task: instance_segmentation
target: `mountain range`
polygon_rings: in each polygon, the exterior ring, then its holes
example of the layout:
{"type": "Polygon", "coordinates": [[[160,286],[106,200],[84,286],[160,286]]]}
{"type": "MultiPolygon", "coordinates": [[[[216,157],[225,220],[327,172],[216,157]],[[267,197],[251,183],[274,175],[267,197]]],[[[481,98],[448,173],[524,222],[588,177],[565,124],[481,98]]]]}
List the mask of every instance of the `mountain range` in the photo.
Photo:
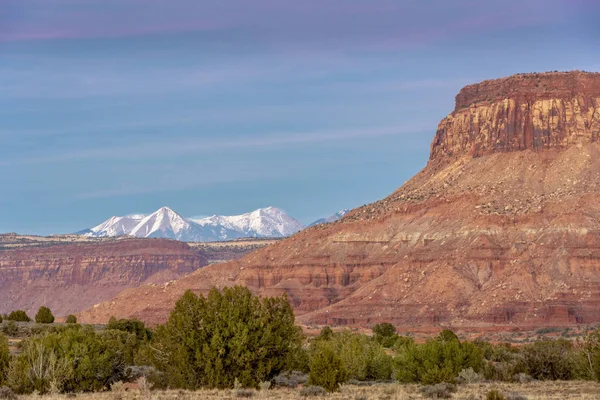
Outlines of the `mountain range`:
{"type": "MultiPolygon", "coordinates": [[[[78,233],[88,237],[113,237],[126,235],[143,238],[165,238],[188,242],[208,242],[252,237],[261,238],[280,238],[289,236],[305,228],[303,224],[280,209],[273,207],[262,208],[248,213],[232,216],[223,216],[215,215],[203,218],[187,218],[182,216],[168,207],[163,207],[149,215],[137,214],[125,216],[114,216],[94,227],[78,233]]],[[[347,210],[343,210],[331,216],[314,221],[310,226],[336,221],[346,214],[347,210]]]]}

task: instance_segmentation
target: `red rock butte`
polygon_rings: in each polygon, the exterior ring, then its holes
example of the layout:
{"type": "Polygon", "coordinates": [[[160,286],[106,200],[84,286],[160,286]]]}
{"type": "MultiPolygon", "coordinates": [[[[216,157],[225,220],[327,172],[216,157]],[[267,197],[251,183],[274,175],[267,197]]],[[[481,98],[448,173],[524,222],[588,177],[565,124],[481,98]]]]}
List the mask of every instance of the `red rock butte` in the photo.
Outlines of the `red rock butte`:
{"type": "Polygon", "coordinates": [[[600,323],[600,145],[596,140],[600,132],[600,75],[580,72],[518,75],[465,87],[457,96],[456,109],[441,122],[432,144],[431,157],[426,167],[387,198],[357,209],[336,223],[313,227],[233,262],[203,268],[169,285],[128,289],[109,302],[99,304],[79,315],[84,322],[104,322],[111,316],[140,318],[153,324],[165,321],[176,300],[188,289],[203,294],[213,286],[245,285],[259,295],[287,294],[301,323],[366,326],[386,320],[406,329],[425,329],[442,326],[481,330],[490,330],[600,323]]]}
{"type": "Polygon", "coordinates": [[[583,143],[596,142],[600,133],[600,73],[589,73],[576,71],[567,73],[523,74],[501,79],[486,81],[464,87],[456,97],[456,107],[452,114],[441,122],[431,147],[431,159],[446,155],[460,155],[466,153],[476,156],[497,152],[516,151],[529,149],[538,150],[568,146],[574,143],[583,143]]]}

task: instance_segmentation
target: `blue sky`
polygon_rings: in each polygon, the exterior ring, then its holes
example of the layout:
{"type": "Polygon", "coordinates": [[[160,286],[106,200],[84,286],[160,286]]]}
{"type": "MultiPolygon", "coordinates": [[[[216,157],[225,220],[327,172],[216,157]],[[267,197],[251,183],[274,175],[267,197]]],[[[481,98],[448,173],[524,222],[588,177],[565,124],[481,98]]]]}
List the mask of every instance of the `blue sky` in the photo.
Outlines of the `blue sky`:
{"type": "Polygon", "coordinates": [[[428,0],[0,0],[0,232],[47,234],[73,232],[96,224],[113,215],[152,211],[166,204],[184,215],[234,214],[273,204],[304,222],[383,198],[394,190],[426,164],[430,145],[439,120],[452,111],[455,93],[467,83],[523,72],[578,69],[600,71],[600,2],[596,0],[428,0]]]}

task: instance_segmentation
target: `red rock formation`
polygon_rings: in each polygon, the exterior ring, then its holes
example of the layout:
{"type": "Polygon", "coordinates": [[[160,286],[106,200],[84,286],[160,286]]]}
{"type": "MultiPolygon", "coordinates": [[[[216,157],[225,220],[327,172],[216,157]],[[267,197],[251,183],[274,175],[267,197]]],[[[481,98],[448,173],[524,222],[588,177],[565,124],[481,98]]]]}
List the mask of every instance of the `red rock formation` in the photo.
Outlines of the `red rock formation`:
{"type": "Polygon", "coordinates": [[[110,315],[139,317],[154,324],[165,320],[175,301],[188,289],[205,293],[210,287],[241,284],[264,296],[287,292],[301,323],[365,326],[386,320],[405,327],[430,327],[436,325],[501,329],[600,322],[600,144],[594,140],[599,135],[600,114],[596,111],[600,74],[573,73],[519,76],[468,86],[457,96],[457,109],[441,123],[433,144],[429,165],[388,198],[355,210],[336,223],[313,227],[235,262],[203,268],[170,285],[127,290],[114,299],[81,314],[83,321],[104,322],[110,315]],[[551,121],[537,130],[539,121],[551,121]],[[533,145],[542,139],[543,146],[533,145]]]}
{"type": "Polygon", "coordinates": [[[577,72],[569,73],[524,74],[498,80],[486,81],[463,88],[456,97],[455,111],[441,122],[431,148],[431,159],[441,156],[469,154],[476,156],[498,152],[515,151],[528,149],[539,150],[568,146],[577,143],[596,142],[600,135],[600,74],[577,72]]]}
{"type": "Polygon", "coordinates": [[[203,256],[191,250],[187,244],[173,241],[152,239],[144,240],[132,239],[96,243],[64,244],[47,247],[28,247],[21,249],[0,251],[0,312],[9,312],[15,309],[25,309],[32,316],[41,305],[49,306],[56,315],[64,315],[82,310],[113,297],[124,289],[150,283],[161,284],[192,272],[207,264],[203,256]]]}

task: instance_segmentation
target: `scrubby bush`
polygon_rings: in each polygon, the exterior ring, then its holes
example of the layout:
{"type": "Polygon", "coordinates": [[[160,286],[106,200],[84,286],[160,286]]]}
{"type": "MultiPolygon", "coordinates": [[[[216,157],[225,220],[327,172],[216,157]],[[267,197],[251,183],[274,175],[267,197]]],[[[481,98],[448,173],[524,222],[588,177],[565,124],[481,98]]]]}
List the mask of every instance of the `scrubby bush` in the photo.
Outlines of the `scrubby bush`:
{"type": "Polygon", "coordinates": [[[106,327],[107,330],[116,330],[128,332],[135,334],[139,340],[148,340],[152,338],[152,331],[146,328],[144,323],[136,319],[120,319],[118,321],[115,317],[111,317],[106,327]]]}
{"type": "Polygon", "coordinates": [[[272,381],[274,386],[278,387],[282,387],[295,388],[300,384],[306,384],[308,381],[308,375],[300,371],[290,371],[292,372],[287,372],[277,375],[272,381]]]}
{"type": "Polygon", "coordinates": [[[178,301],[167,323],[156,330],[148,357],[163,374],[163,379],[156,382],[162,386],[193,389],[201,387],[218,388],[232,388],[236,378],[245,387],[258,387],[259,383],[272,379],[283,371],[287,370],[295,352],[299,351],[302,343],[301,329],[294,324],[294,314],[286,296],[260,299],[244,287],[234,287],[221,290],[212,289],[207,297],[197,296],[189,291],[178,301]]]}
{"type": "Polygon", "coordinates": [[[387,348],[393,347],[398,337],[395,326],[388,322],[375,325],[372,330],[373,330],[375,340],[383,346],[387,348]]]}
{"type": "Polygon", "coordinates": [[[582,352],[583,364],[588,376],[593,379],[600,381],[600,326],[587,335],[582,347],[582,352]]]}
{"type": "MultiPolygon", "coordinates": [[[[382,345],[365,335],[351,332],[346,330],[339,333],[333,334],[329,341],[340,358],[347,372],[348,379],[355,379],[360,381],[371,380],[390,380],[393,367],[393,361],[392,357],[388,355],[382,345]]],[[[318,345],[319,341],[315,341],[313,346],[318,345]]]]}
{"type": "Polygon", "coordinates": [[[427,385],[420,388],[421,394],[422,392],[423,397],[437,399],[446,399],[451,398],[453,393],[454,393],[458,390],[455,385],[448,383],[440,383],[433,385],[427,385]]]}
{"type": "Polygon", "coordinates": [[[2,328],[2,332],[6,335],[10,336],[14,336],[18,334],[19,330],[19,328],[15,321],[9,321],[8,323],[4,324],[2,328]]]}
{"type": "Polygon", "coordinates": [[[486,395],[486,400],[505,400],[505,398],[503,394],[499,391],[495,389],[491,389],[486,395]]]}
{"type": "Polygon", "coordinates": [[[482,376],[473,370],[473,368],[469,367],[470,368],[464,369],[459,373],[458,380],[460,383],[471,384],[478,383],[482,382],[483,378],[482,376]]]}
{"type": "Polygon", "coordinates": [[[319,340],[329,340],[332,338],[333,334],[333,330],[328,326],[326,326],[322,328],[318,337],[316,338],[319,340]]]}
{"type": "Polygon", "coordinates": [[[339,391],[339,386],[348,379],[348,372],[334,345],[330,342],[324,341],[318,341],[312,353],[310,365],[309,385],[319,386],[330,392],[339,391]]]}
{"type": "Polygon", "coordinates": [[[525,373],[517,373],[519,374],[515,374],[513,378],[513,381],[520,383],[529,383],[533,381],[533,377],[532,376],[525,373]]]}
{"type": "Polygon", "coordinates": [[[7,320],[11,321],[22,322],[30,322],[31,320],[24,310],[17,310],[16,311],[12,311],[8,316],[7,320]]]}
{"type": "Polygon", "coordinates": [[[92,328],[75,326],[70,328],[55,332],[49,332],[27,339],[23,344],[21,353],[11,363],[8,376],[8,384],[16,393],[30,393],[36,390],[40,393],[57,392],[98,391],[108,388],[111,384],[124,378],[125,364],[121,346],[111,339],[95,333],[92,328]]]}
{"type": "Polygon", "coordinates": [[[10,360],[10,356],[7,338],[4,335],[0,334],[0,387],[5,383],[8,371],[10,360]]]}
{"type": "Polygon", "coordinates": [[[508,392],[505,397],[506,397],[506,400],[528,400],[527,397],[517,392],[508,392]]]}
{"type": "Polygon", "coordinates": [[[65,323],[70,324],[75,324],[77,323],[77,319],[75,315],[71,314],[66,317],[65,323]]]}
{"type": "Polygon", "coordinates": [[[239,398],[248,398],[253,397],[256,393],[256,391],[251,389],[237,389],[235,392],[235,396],[239,398]]]}
{"type": "Polygon", "coordinates": [[[55,319],[54,316],[51,311],[48,307],[43,306],[39,308],[38,312],[35,317],[35,322],[38,323],[45,324],[49,324],[53,323],[55,319]]]}
{"type": "Polygon", "coordinates": [[[523,357],[523,361],[526,372],[534,378],[540,380],[569,380],[573,378],[578,367],[576,361],[572,343],[564,339],[556,340],[543,340],[524,347],[522,351],[523,357]]]}
{"type": "Polygon", "coordinates": [[[423,344],[416,344],[412,342],[406,343],[398,348],[398,354],[395,359],[397,380],[405,383],[418,382],[426,384],[432,384],[444,382],[454,382],[463,369],[471,368],[476,372],[480,371],[483,363],[483,358],[481,349],[472,343],[462,342],[450,331],[443,331],[438,337],[423,344]]]}
{"type": "Polygon", "coordinates": [[[0,386],[0,400],[17,400],[17,395],[8,387],[4,386],[0,386]]]}
{"type": "Polygon", "coordinates": [[[325,388],[318,386],[307,386],[302,388],[301,388],[299,392],[300,396],[305,397],[315,397],[322,396],[326,395],[327,392],[325,388]]]}

